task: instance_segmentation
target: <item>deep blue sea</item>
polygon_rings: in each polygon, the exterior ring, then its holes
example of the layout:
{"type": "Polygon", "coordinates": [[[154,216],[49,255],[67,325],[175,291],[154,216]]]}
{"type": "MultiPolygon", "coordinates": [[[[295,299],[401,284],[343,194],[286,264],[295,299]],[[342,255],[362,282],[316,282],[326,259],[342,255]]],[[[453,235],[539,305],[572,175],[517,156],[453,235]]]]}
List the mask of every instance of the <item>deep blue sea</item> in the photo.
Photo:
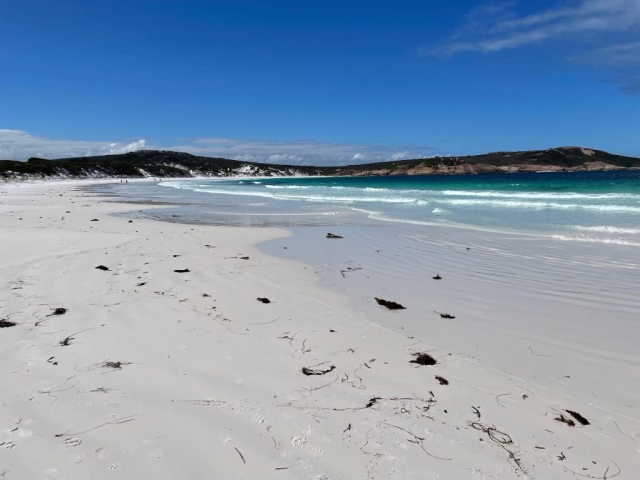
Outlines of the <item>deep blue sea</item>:
{"type": "Polygon", "coordinates": [[[306,217],[312,223],[349,223],[363,220],[431,225],[446,225],[487,230],[548,236],[559,240],[606,243],[640,246],[640,171],[614,171],[607,172],[528,173],[455,176],[315,177],[198,179],[162,181],[156,184],[131,184],[114,187],[119,195],[152,201],[189,206],[190,221],[199,218],[207,224],[207,216],[217,219],[210,223],[224,223],[224,218],[246,218],[245,223],[256,223],[257,218],[268,216],[271,224],[281,224],[276,219],[292,218],[286,225],[294,225],[306,217]]]}

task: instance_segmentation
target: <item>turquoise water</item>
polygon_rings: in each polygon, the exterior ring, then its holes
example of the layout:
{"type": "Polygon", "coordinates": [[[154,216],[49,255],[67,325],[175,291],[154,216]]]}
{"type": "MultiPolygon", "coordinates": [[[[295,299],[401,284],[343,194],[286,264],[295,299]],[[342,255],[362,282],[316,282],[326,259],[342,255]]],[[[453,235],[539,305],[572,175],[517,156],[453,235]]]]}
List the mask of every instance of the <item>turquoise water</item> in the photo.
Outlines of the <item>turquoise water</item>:
{"type": "Polygon", "coordinates": [[[611,243],[640,246],[640,171],[618,171],[614,172],[588,172],[509,174],[457,176],[330,177],[201,179],[164,181],[157,184],[122,188],[131,195],[135,189],[140,189],[135,193],[171,203],[197,205],[204,212],[216,208],[244,215],[337,215],[336,220],[349,214],[375,221],[387,221],[429,225],[440,224],[471,228],[551,236],[560,240],[611,243]]]}

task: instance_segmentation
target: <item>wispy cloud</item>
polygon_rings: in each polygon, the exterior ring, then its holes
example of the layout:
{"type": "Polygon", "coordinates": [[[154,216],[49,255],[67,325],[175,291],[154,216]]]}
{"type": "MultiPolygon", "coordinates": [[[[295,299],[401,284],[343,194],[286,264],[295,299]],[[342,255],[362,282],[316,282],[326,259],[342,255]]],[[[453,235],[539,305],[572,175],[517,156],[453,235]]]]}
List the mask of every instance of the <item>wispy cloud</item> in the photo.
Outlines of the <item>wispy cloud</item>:
{"type": "Polygon", "coordinates": [[[115,154],[147,149],[173,150],[205,156],[220,157],[246,161],[300,165],[340,165],[402,159],[430,157],[436,154],[439,150],[427,146],[405,145],[359,145],[313,141],[261,141],[212,137],[184,140],[172,145],[154,145],[143,139],[132,142],[107,142],[72,140],[57,140],[41,137],[19,130],[0,129],[0,159],[26,160],[31,157],[54,158],[115,154]]]}
{"type": "Polygon", "coordinates": [[[518,16],[509,8],[512,4],[486,6],[475,10],[469,14],[459,32],[453,34],[450,42],[434,47],[426,47],[421,50],[422,55],[451,55],[462,52],[494,52],[542,42],[561,37],[570,37],[575,40],[576,34],[591,33],[636,32],[640,24],[640,0],[582,0],[567,6],[543,11],[527,15],[518,16]]]}
{"type": "Polygon", "coordinates": [[[122,142],[105,142],[74,140],[56,140],[35,136],[20,130],[0,129],[0,159],[7,159],[22,160],[32,157],[55,158],[78,156],[105,155],[123,153],[139,150],[146,148],[146,143],[144,139],[128,143],[122,142]]]}
{"type": "Polygon", "coordinates": [[[436,155],[437,149],[427,146],[405,145],[379,145],[334,143],[308,140],[304,141],[261,141],[242,139],[228,139],[227,138],[199,138],[180,145],[173,146],[168,148],[200,155],[215,156],[246,161],[302,165],[338,165],[413,158],[421,158],[436,155]]]}
{"type": "Polygon", "coordinates": [[[634,94],[638,92],[637,81],[629,83],[623,79],[637,78],[640,65],[640,0],[572,0],[554,8],[527,14],[519,14],[514,10],[515,2],[487,4],[477,8],[467,15],[459,29],[452,34],[448,42],[435,46],[424,47],[419,51],[422,56],[448,57],[465,52],[472,52],[488,54],[527,46],[554,47],[561,41],[563,48],[574,50],[568,60],[607,70],[607,75],[615,77],[616,82],[624,93],[634,94]]]}

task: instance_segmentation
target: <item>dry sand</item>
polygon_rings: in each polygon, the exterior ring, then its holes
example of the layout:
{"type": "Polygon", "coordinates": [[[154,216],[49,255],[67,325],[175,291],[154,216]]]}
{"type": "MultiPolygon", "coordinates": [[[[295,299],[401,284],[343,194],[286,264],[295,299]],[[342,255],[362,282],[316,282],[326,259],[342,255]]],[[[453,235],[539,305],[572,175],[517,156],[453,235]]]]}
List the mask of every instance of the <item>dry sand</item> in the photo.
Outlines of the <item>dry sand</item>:
{"type": "MultiPolygon", "coordinates": [[[[437,478],[448,479],[515,479],[638,478],[640,463],[640,411],[610,391],[605,400],[573,397],[560,381],[549,386],[531,380],[529,370],[519,377],[517,360],[509,372],[482,362],[471,352],[451,352],[427,338],[412,338],[384,325],[388,316],[404,314],[383,309],[357,309],[348,297],[322,287],[313,269],[302,262],[269,257],[254,246],[260,242],[288,235],[286,230],[192,226],[110,216],[136,207],[104,202],[63,184],[0,187],[0,318],[17,325],[0,329],[0,479],[319,479],[437,478]],[[411,362],[414,353],[429,350],[439,363],[424,367],[411,362]],[[566,409],[582,414],[590,423],[582,426],[566,409]],[[303,366],[322,374],[305,376],[303,366]],[[57,308],[67,309],[62,315],[52,315],[57,308]]],[[[638,380],[629,385],[628,368],[638,368],[638,358],[624,354],[622,377],[614,367],[607,369],[622,398],[635,398],[638,380]]],[[[608,333],[605,321],[588,332],[587,344],[608,333]]],[[[479,344],[492,345],[490,329],[475,331],[479,344]]],[[[559,368],[553,359],[529,355],[532,362],[540,358],[549,372],[559,368]]],[[[390,284],[385,293],[389,300],[400,300],[390,284]]],[[[588,377],[588,370],[573,374],[588,377]]]]}

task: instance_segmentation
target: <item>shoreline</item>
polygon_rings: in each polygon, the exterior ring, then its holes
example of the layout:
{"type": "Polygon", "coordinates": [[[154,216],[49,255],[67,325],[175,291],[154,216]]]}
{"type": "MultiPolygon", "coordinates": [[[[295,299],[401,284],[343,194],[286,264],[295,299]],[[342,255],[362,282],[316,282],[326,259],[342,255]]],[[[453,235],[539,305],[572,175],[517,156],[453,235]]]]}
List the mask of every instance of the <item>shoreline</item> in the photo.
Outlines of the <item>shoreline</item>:
{"type": "MultiPolygon", "coordinates": [[[[317,265],[294,258],[284,259],[261,252],[264,241],[280,246],[315,246],[282,229],[206,226],[117,217],[111,213],[132,211],[132,204],[102,202],[100,197],[79,195],[67,185],[42,185],[4,191],[0,197],[2,244],[0,252],[6,284],[2,294],[0,316],[19,325],[0,330],[1,369],[6,387],[0,397],[0,471],[7,480],[15,478],[305,478],[328,480],[359,478],[574,478],[568,470],[601,477],[607,467],[611,479],[618,465],[622,477],[640,468],[634,436],[640,431],[640,423],[633,411],[607,412],[592,398],[570,398],[571,388],[554,385],[551,393],[518,374],[522,366],[516,360],[509,373],[475,358],[475,351],[449,352],[438,339],[420,338],[398,328],[409,319],[405,312],[391,312],[325,286],[317,265]],[[553,417],[573,418],[565,410],[578,411],[592,424],[568,426],[553,417]],[[435,366],[410,364],[418,352],[428,352],[439,360],[435,366]],[[508,443],[495,442],[487,433],[491,427],[509,436],[508,443]],[[68,309],[63,315],[46,316],[60,306],[68,309]],[[302,372],[303,366],[322,373],[308,376],[302,372]],[[271,299],[269,305],[256,301],[257,297],[271,299]],[[110,271],[95,270],[101,264],[110,271]]],[[[407,305],[409,314],[416,310],[415,293],[401,299],[398,285],[384,285],[391,290],[380,293],[374,278],[366,295],[383,295],[407,305]]],[[[317,239],[334,252],[333,276],[352,254],[347,242],[317,239]]],[[[436,295],[444,296],[456,274],[449,269],[436,295]]],[[[359,261],[369,270],[376,264],[366,256],[359,261]]],[[[427,248],[435,248],[434,238],[425,238],[427,248]]],[[[479,297],[473,290],[464,289],[464,296],[479,297]]],[[[637,398],[638,383],[627,388],[637,398]]]]}

